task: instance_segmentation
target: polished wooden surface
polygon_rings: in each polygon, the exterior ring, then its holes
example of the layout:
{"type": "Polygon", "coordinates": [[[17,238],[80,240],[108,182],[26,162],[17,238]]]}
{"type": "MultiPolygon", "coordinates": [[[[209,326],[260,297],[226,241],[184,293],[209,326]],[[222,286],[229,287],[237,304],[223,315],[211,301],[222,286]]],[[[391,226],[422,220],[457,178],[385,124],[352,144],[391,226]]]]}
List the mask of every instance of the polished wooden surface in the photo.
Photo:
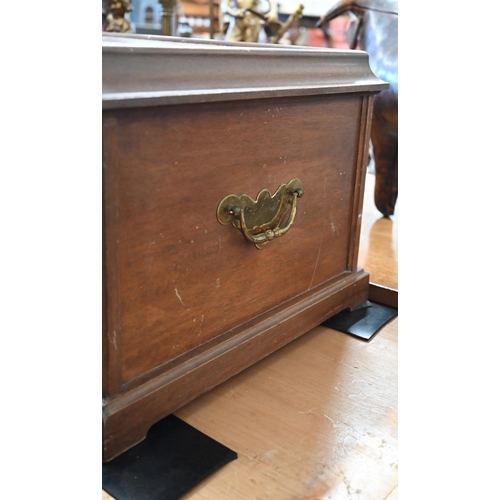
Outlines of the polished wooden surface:
{"type": "MultiPolygon", "coordinates": [[[[311,500],[329,499],[398,500],[398,440],[397,358],[398,344],[397,317],[368,342],[319,326],[176,412],[177,416],[237,452],[238,458],[215,473],[184,496],[183,500],[234,500],[242,499],[311,500]]],[[[397,212],[391,219],[383,219],[370,201],[373,191],[373,174],[368,174],[367,179],[360,251],[360,265],[365,262],[373,278],[383,286],[397,288],[397,212]]],[[[102,491],[103,500],[113,498],[102,491]]]]}
{"type": "Polygon", "coordinates": [[[344,309],[357,307],[369,298],[368,276],[357,263],[368,144],[374,96],[387,85],[370,73],[364,52],[288,49],[208,43],[107,35],[103,37],[103,257],[105,281],[103,288],[103,460],[107,462],[143,440],[153,424],[344,309]],[[254,222],[270,240],[264,250],[256,250],[234,227],[222,225],[215,216],[220,200],[245,193],[253,198],[265,188],[272,193],[295,177],[302,181],[305,193],[298,202],[293,229],[269,234],[267,221],[254,222]],[[274,56],[293,77],[284,89],[264,70],[274,56]],[[235,61],[246,66],[245,82],[234,65],[235,80],[219,79],[235,61]],[[328,85],[318,65],[313,72],[303,72],[314,61],[328,66],[328,85]],[[241,86],[249,81],[256,86],[251,93],[241,86]]]}
{"type": "Polygon", "coordinates": [[[102,62],[103,68],[102,101],[103,109],[127,108],[169,104],[219,102],[223,100],[245,100],[312,95],[328,95],[358,92],[376,93],[388,88],[388,83],[375,77],[370,68],[367,52],[362,51],[334,50],[312,47],[271,44],[259,44],[186,38],[105,33],[102,37],[102,62]],[[293,59],[293,64],[287,63],[293,59]]]}
{"type": "MultiPolygon", "coordinates": [[[[364,126],[360,117],[369,103],[356,96],[316,97],[153,108],[139,111],[103,114],[106,229],[113,233],[107,238],[108,272],[115,271],[107,283],[112,304],[119,303],[120,310],[109,329],[117,332],[110,353],[121,353],[117,376],[119,385],[129,390],[148,380],[140,377],[154,369],[287,302],[299,295],[312,294],[314,288],[354,268],[353,247],[359,233],[357,193],[351,194],[359,170],[352,167],[353,158],[364,151],[366,138],[357,131],[364,126]],[[296,221],[288,234],[269,243],[259,252],[232,226],[222,226],[214,216],[218,204],[226,195],[246,193],[253,198],[265,187],[274,193],[277,187],[297,176],[304,182],[305,195],[299,200],[296,221]],[[198,130],[203,130],[203,140],[193,140],[198,130]],[[165,149],[166,128],[170,146],[165,149]],[[206,158],[200,163],[200,149],[206,158]]],[[[105,387],[105,396],[116,393],[105,387]]]]}
{"type": "Polygon", "coordinates": [[[372,96],[347,95],[315,96],[104,111],[103,116],[104,200],[107,326],[104,331],[107,343],[103,384],[103,460],[108,461],[144,439],[151,425],[347,307],[354,308],[368,299],[368,277],[357,265],[361,210],[372,96]],[[298,203],[298,213],[293,228],[284,237],[273,240],[262,250],[256,250],[234,227],[221,225],[214,215],[220,200],[231,194],[249,193],[253,198],[263,187],[273,191],[296,176],[303,182],[305,193],[298,203]],[[204,152],[204,161],[200,163],[199,150],[204,152]]]}
{"type": "Polygon", "coordinates": [[[396,203],[394,216],[383,217],[375,206],[374,195],[375,177],[373,173],[367,173],[366,178],[360,244],[358,262],[359,266],[365,269],[370,275],[370,282],[375,283],[398,291],[398,207],[396,203]]]}
{"type": "MultiPolygon", "coordinates": [[[[369,343],[323,327],[318,327],[287,346],[178,411],[177,416],[237,452],[238,458],[215,473],[184,496],[183,500],[237,500],[260,499],[293,500],[333,499],[340,500],[353,498],[366,500],[397,499],[398,471],[397,427],[397,319],[388,325],[369,343]]],[[[110,496],[103,492],[103,500],[110,496]]]]}

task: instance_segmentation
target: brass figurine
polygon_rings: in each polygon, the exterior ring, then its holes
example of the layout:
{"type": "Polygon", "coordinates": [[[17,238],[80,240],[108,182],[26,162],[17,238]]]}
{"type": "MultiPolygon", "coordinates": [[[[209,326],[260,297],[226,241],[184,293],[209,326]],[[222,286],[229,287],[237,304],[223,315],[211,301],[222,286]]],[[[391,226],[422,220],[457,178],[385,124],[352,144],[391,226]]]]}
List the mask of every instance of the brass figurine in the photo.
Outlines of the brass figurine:
{"type": "Polygon", "coordinates": [[[276,45],[295,20],[297,20],[302,16],[302,12],[304,8],[304,4],[299,4],[299,5],[289,16],[289,17],[285,23],[280,23],[280,26],[276,34],[270,41],[270,42],[276,45]]]}
{"type": "Polygon", "coordinates": [[[108,32],[133,33],[132,27],[129,21],[125,18],[125,14],[132,11],[134,9],[130,4],[130,0],[110,0],[108,4],[109,5],[108,14],[106,18],[106,22],[105,31],[108,32]]]}
{"type": "Polygon", "coordinates": [[[263,14],[258,11],[259,0],[225,0],[225,12],[234,18],[234,24],[229,34],[228,41],[254,42],[258,41],[260,31],[265,23],[278,23],[278,8],[275,0],[269,0],[270,9],[267,14],[263,14]]]}

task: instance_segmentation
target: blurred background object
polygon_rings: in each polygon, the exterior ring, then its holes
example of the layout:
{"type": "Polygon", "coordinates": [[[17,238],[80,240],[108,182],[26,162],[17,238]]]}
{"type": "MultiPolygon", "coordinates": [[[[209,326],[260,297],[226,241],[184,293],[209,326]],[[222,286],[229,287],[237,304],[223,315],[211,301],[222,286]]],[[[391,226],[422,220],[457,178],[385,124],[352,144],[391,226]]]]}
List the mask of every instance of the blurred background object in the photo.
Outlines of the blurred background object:
{"type": "MultiPolygon", "coordinates": [[[[232,17],[226,11],[225,0],[128,0],[129,4],[133,9],[124,16],[131,26],[132,32],[140,34],[162,35],[164,30],[170,30],[171,35],[187,36],[190,28],[192,38],[210,38],[222,40],[228,39],[228,32],[232,17]]],[[[292,21],[278,42],[287,44],[330,48],[348,48],[346,41],[347,33],[352,17],[347,13],[332,20],[321,27],[316,26],[320,17],[331,6],[331,0],[310,0],[306,2],[299,18],[292,21]]],[[[277,2],[277,23],[281,26],[286,23],[299,5],[300,0],[282,0],[277,2]]],[[[266,23],[261,31],[258,42],[270,43],[279,28],[271,23],[266,23]]],[[[258,12],[267,14],[271,8],[268,0],[258,0],[255,4],[258,12]]],[[[103,32],[105,29],[109,0],[102,0],[103,12],[103,32]]]]}
{"type": "Polygon", "coordinates": [[[285,23],[279,23],[279,27],[276,32],[276,33],[270,40],[271,43],[279,43],[281,39],[288,31],[292,24],[297,23],[302,16],[302,14],[304,7],[303,3],[299,5],[289,16],[285,23]]]}
{"type": "Polygon", "coordinates": [[[192,36],[193,32],[193,31],[187,20],[187,18],[183,15],[178,18],[180,19],[179,20],[176,35],[180,37],[184,37],[188,38],[192,36]]]}
{"type": "Polygon", "coordinates": [[[262,10],[260,0],[224,0],[225,11],[230,17],[230,24],[227,33],[227,39],[230,41],[253,42],[254,43],[259,41],[266,42],[261,37],[261,33],[265,24],[277,23],[278,17],[278,7],[275,0],[269,0],[269,6],[267,10],[262,10]]]}
{"type": "Polygon", "coordinates": [[[104,31],[109,32],[130,33],[134,32],[131,24],[127,18],[126,19],[127,14],[133,10],[133,8],[130,4],[130,0],[107,0],[103,5],[103,14],[106,13],[104,31]]]}
{"type": "Polygon", "coordinates": [[[376,208],[386,217],[393,216],[398,195],[398,0],[360,0],[356,2],[348,0],[341,0],[336,2],[320,20],[318,26],[328,25],[332,20],[348,13],[353,17],[347,33],[346,42],[350,48],[360,48],[370,55],[370,66],[375,75],[390,84],[390,88],[375,96],[371,136],[375,174],[375,186],[374,195],[376,208]]]}

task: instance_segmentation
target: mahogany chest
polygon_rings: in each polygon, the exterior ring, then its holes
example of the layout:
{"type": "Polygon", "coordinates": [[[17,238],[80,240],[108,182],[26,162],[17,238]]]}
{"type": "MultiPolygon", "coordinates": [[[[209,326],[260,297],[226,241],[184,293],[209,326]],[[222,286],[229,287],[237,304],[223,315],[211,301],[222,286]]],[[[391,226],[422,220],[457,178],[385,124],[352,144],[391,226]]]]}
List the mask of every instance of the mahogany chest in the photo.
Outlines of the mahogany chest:
{"type": "Polygon", "coordinates": [[[356,307],[368,298],[368,276],[357,264],[366,164],[373,96],[389,86],[372,75],[365,52],[195,40],[154,36],[103,34],[102,51],[103,253],[103,461],[108,461],[144,439],[152,424],[346,308],[356,307]]]}

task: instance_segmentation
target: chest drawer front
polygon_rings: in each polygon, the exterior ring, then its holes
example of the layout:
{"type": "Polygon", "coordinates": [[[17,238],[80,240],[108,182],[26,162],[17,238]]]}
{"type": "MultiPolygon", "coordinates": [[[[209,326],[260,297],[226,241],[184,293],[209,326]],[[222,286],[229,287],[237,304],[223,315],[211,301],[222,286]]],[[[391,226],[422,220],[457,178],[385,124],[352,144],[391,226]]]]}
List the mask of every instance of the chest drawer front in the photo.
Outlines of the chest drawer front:
{"type": "Polygon", "coordinates": [[[118,181],[114,200],[107,199],[108,224],[113,226],[117,239],[109,242],[109,251],[116,254],[119,284],[120,322],[123,384],[176,357],[329,280],[346,271],[350,244],[355,172],[358,150],[362,98],[358,96],[340,97],[336,96],[255,101],[237,104],[160,107],[108,114],[105,118],[115,130],[116,151],[104,152],[115,159],[104,168],[118,181]],[[261,189],[267,188],[272,192],[295,176],[302,180],[306,194],[298,201],[295,223],[286,235],[270,242],[260,251],[248,243],[237,229],[217,223],[216,209],[220,200],[229,193],[245,193],[254,198],[261,189]]]}

